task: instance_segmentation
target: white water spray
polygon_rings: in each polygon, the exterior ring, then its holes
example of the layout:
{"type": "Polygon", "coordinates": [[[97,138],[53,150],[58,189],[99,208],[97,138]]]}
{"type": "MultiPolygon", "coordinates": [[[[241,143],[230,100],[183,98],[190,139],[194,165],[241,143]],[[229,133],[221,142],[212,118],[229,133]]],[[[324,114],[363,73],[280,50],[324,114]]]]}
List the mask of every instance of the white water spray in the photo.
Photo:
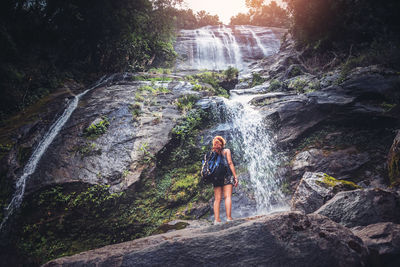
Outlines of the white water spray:
{"type": "Polygon", "coordinates": [[[12,199],[9,204],[5,210],[5,216],[0,226],[0,231],[13,213],[21,205],[24,195],[27,181],[30,176],[34,173],[39,162],[49,146],[53,141],[72,114],[77,107],[80,99],[86,94],[93,89],[106,83],[114,77],[111,76],[105,80],[104,75],[94,86],[79,94],[75,96],[63,113],[53,124],[48,131],[43,137],[33,152],[23,170],[23,174],[19,178],[16,183],[16,189],[13,195],[12,199]]]}
{"type": "Polygon", "coordinates": [[[287,210],[287,205],[285,197],[281,190],[281,181],[278,172],[278,167],[282,159],[275,153],[275,146],[270,133],[259,111],[253,108],[248,102],[255,96],[244,95],[239,96],[233,96],[230,100],[224,99],[225,107],[226,119],[232,126],[232,131],[233,139],[237,144],[244,160],[243,164],[246,165],[250,181],[248,185],[254,194],[257,209],[254,214],[264,214],[280,210],[287,210]]]}

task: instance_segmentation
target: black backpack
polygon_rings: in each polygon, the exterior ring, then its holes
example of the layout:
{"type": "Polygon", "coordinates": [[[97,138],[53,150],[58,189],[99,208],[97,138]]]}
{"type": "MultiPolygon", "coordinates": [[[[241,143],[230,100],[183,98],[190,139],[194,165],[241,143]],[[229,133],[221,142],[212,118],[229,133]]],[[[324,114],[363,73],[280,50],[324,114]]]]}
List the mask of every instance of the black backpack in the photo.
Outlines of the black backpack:
{"type": "Polygon", "coordinates": [[[223,156],[213,151],[206,153],[202,162],[201,176],[204,183],[211,183],[215,182],[222,177],[226,176],[226,167],[223,160],[223,156]]]}

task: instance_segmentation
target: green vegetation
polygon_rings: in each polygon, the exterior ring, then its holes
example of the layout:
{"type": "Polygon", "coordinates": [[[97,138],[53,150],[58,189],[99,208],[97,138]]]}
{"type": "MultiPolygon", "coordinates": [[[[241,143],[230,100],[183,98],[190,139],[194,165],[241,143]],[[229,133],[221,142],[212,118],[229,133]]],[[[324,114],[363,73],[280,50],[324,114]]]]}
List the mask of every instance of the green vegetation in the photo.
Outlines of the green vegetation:
{"type": "Polygon", "coordinates": [[[252,78],[251,87],[252,87],[263,84],[265,81],[265,79],[258,73],[254,73],[256,72],[252,73],[252,78]]]}
{"type": "Polygon", "coordinates": [[[291,81],[288,86],[289,88],[294,90],[298,93],[304,93],[304,89],[308,84],[308,82],[306,80],[299,78],[291,81]]]}
{"type": "Polygon", "coordinates": [[[143,85],[145,86],[141,86],[138,90],[141,92],[146,91],[152,93],[154,95],[165,94],[170,93],[170,90],[162,86],[158,86],[152,85],[153,86],[147,85],[143,85]]]}
{"type": "Polygon", "coordinates": [[[184,95],[180,97],[176,100],[176,104],[179,110],[183,111],[185,113],[190,110],[193,109],[195,104],[200,98],[198,95],[188,94],[189,95],[184,95]]]}
{"type": "Polygon", "coordinates": [[[99,155],[102,153],[102,149],[97,147],[98,146],[94,143],[90,142],[84,142],[84,143],[78,146],[74,147],[73,152],[77,152],[80,154],[81,158],[84,158],[93,155],[99,155]]]}
{"type": "Polygon", "coordinates": [[[219,19],[218,15],[212,15],[207,12],[203,10],[196,13],[196,14],[190,9],[185,9],[183,10],[176,10],[174,16],[176,28],[181,29],[193,29],[209,25],[220,25],[222,24],[219,19]]]}
{"type": "Polygon", "coordinates": [[[274,79],[272,80],[271,80],[269,88],[269,91],[275,91],[281,89],[283,85],[283,83],[278,80],[274,79]]]}
{"type": "Polygon", "coordinates": [[[90,125],[89,127],[84,130],[84,135],[89,139],[95,139],[104,134],[105,132],[106,134],[107,129],[110,125],[110,123],[107,117],[103,116],[101,120],[97,120],[90,125]]]}
{"type": "Polygon", "coordinates": [[[155,157],[149,150],[149,145],[148,143],[144,143],[140,146],[139,151],[141,153],[141,157],[139,162],[143,165],[146,165],[151,163],[155,158],[155,157]]]}
{"type": "Polygon", "coordinates": [[[228,66],[228,70],[227,68],[223,73],[225,76],[227,80],[232,80],[237,79],[239,75],[239,71],[238,69],[231,66],[229,68],[228,66]]]}
{"type": "Polygon", "coordinates": [[[193,75],[189,75],[185,77],[185,79],[193,84],[194,86],[193,90],[200,91],[204,90],[209,92],[213,95],[216,95],[224,97],[229,97],[228,93],[225,89],[220,86],[220,83],[227,80],[228,75],[230,76],[235,74],[235,70],[234,68],[224,71],[229,73],[211,72],[208,71],[193,75]],[[208,84],[212,87],[206,86],[201,86],[200,83],[203,83],[208,84]]]}
{"type": "Polygon", "coordinates": [[[132,115],[132,119],[133,121],[137,121],[138,117],[142,114],[142,106],[138,103],[133,104],[129,105],[129,109],[132,115]]]}

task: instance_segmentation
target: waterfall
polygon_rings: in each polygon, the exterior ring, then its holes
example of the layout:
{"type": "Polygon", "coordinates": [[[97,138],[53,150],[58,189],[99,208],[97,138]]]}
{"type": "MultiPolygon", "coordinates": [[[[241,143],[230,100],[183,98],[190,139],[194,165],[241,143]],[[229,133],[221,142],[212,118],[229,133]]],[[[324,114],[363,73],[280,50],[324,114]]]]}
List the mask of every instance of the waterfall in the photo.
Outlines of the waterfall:
{"type": "MultiPolygon", "coordinates": [[[[268,129],[268,125],[266,125],[260,112],[252,107],[249,102],[254,96],[240,95],[242,96],[234,96],[230,99],[224,99],[224,109],[223,111],[226,122],[230,124],[230,133],[232,141],[235,143],[235,153],[239,153],[242,159],[240,164],[246,166],[247,171],[249,178],[247,185],[254,195],[256,208],[253,215],[269,213],[273,211],[282,210],[287,210],[287,206],[285,197],[281,190],[281,181],[278,171],[278,167],[284,158],[277,153],[275,145],[273,141],[271,132],[268,129]]],[[[240,203],[236,203],[235,209],[241,209],[240,203]]]]}
{"type": "Polygon", "coordinates": [[[180,70],[206,69],[211,70],[223,70],[231,66],[233,66],[240,70],[245,70],[250,64],[263,57],[268,56],[278,51],[280,42],[278,36],[276,36],[272,30],[268,28],[252,26],[231,26],[220,25],[216,26],[207,26],[193,30],[181,30],[179,34],[175,45],[175,49],[178,54],[177,69],[180,70]]]}
{"type": "Polygon", "coordinates": [[[19,207],[22,202],[24,196],[27,179],[34,173],[39,162],[42,157],[48,148],[72,114],[77,107],[80,99],[86,94],[90,91],[97,87],[105,84],[113,78],[113,75],[106,79],[105,79],[104,75],[95,85],[83,92],[73,98],[63,113],[52,125],[49,129],[47,133],[43,136],[41,140],[33,152],[23,170],[23,174],[19,177],[16,183],[16,189],[9,204],[5,210],[5,216],[0,226],[1,231],[8,219],[13,213],[19,207]]]}
{"type": "Polygon", "coordinates": [[[264,55],[264,56],[268,56],[270,53],[265,47],[262,43],[260,39],[254,31],[250,27],[249,30],[256,42],[258,47],[260,48],[264,55]]]}

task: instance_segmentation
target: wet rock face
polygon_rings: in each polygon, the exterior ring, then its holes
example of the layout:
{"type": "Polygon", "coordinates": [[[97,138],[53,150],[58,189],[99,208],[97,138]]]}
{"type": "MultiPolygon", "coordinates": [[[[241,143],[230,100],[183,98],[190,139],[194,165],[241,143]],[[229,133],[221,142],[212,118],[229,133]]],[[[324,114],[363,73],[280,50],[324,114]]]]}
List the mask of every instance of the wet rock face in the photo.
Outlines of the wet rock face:
{"type": "Polygon", "coordinates": [[[389,222],[400,223],[400,196],[396,193],[378,189],[368,189],[364,190],[357,190],[339,193],[320,208],[314,213],[326,216],[334,221],[339,223],[347,227],[363,226],[381,222],[389,222]]]}
{"type": "Polygon", "coordinates": [[[337,180],[324,173],[316,173],[306,172],[303,176],[292,198],[291,203],[291,210],[301,211],[307,214],[313,212],[322,206],[338,192],[341,191],[353,190],[359,188],[358,186],[353,183],[345,181],[337,180]]]}
{"type": "Polygon", "coordinates": [[[325,217],[313,214],[309,215],[303,215],[299,213],[280,213],[268,217],[264,216],[235,221],[231,223],[203,228],[187,230],[182,230],[106,247],[72,256],[58,259],[45,264],[44,266],[78,266],[97,265],[120,266],[156,266],[160,265],[195,266],[203,265],[212,266],[264,265],[273,266],[312,266],[316,264],[323,266],[365,266],[366,262],[367,250],[360,239],[352,234],[350,230],[333,222],[325,217]]]}
{"type": "Polygon", "coordinates": [[[400,183],[400,131],[398,131],[397,135],[394,140],[389,152],[388,158],[388,162],[389,178],[391,183],[400,183]]]}
{"type": "Polygon", "coordinates": [[[356,236],[360,237],[371,252],[373,251],[377,253],[378,257],[375,261],[376,266],[400,266],[400,225],[388,222],[384,223],[379,223],[366,226],[361,226],[355,227],[351,229],[356,236]]]}
{"type": "Polygon", "coordinates": [[[138,181],[142,171],[152,159],[170,140],[170,132],[183,113],[178,110],[175,100],[184,94],[198,94],[200,93],[191,91],[192,85],[184,82],[157,83],[153,85],[149,82],[133,82],[125,81],[124,83],[98,88],[85,95],[78,107],[42,159],[35,174],[30,178],[28,185],[28,191],[32,191],[45,185],[57,183],[65,183],[77,181],[93,184],[107,184],[112,186],[111,190],[118,191],[123,190],[138,181]]]}

